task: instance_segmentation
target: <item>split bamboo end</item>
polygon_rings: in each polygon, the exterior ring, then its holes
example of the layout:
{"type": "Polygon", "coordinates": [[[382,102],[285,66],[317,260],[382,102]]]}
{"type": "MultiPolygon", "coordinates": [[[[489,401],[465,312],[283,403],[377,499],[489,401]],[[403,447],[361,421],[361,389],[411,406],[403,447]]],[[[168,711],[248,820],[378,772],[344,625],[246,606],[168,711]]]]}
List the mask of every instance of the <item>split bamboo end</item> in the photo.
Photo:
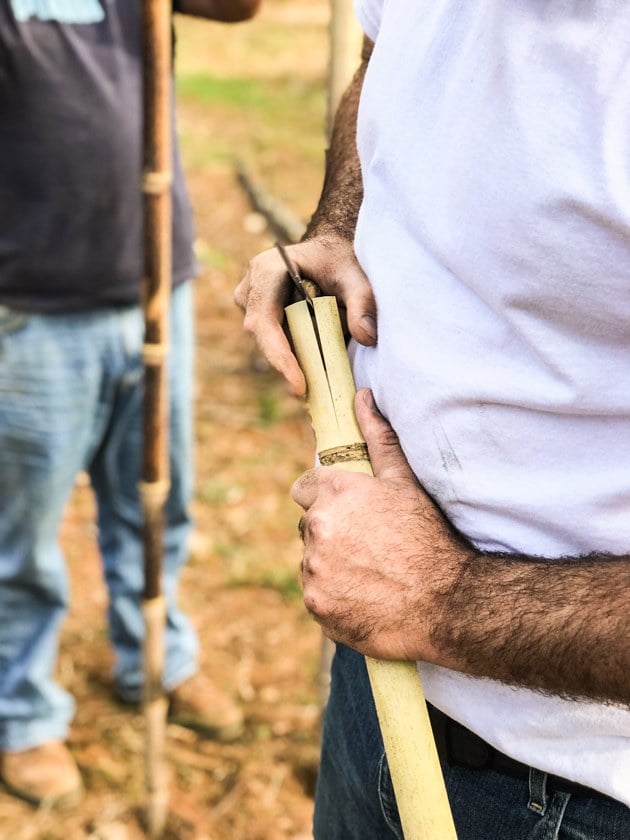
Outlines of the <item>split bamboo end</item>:
{"type": "Polygon", "coordinates": [[[354,461],[354,454],[366,444],[359,428],[354,411],[354,384],[335,297],[330,296],[313,298],[314,322],[307,301],[300,301],[289,306],[285,310],[295,352],[307,382],[307,398],[313,427],[316,437],[318,453],[332,451],[346,446],[346,457],[339,460],[354,461]]]}

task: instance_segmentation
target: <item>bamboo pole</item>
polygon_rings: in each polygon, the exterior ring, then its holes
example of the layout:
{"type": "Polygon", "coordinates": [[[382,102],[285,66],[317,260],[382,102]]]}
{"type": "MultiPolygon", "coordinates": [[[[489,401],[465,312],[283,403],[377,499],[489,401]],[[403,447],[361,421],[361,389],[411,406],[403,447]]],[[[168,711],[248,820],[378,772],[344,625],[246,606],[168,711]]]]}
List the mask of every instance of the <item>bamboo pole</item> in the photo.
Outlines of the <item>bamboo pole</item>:
{"type": "Polygon", "coordinates": [[[328,81],[326,127],[327,138],[330,138],[335,115],[339,101],[358,66],[363,35],[362,29],[354,12],[353,0],[330,0],[329,42],[330,46],[327,77],[328,81]]]}
{"type": "MultiPolygon", "coordinates": [[[[329,0],[330,15],[329,22],[329,49],[327,75],[326,140],[330,143],[336,113],[339,103],[359,64],[363,36],[363,32],[355,13],[353,0],[329,0]]],[[[320,651],[320,659],[318,671],[318,689],[320,709],[324,708],[328,698],[330,683],[330,670],[334,653],[334,644],[322,633],[320,651]]]]}
{"type": "Polygon", "coordinates": [[[164,512],[170,486],[169,457],[169,420],[167,367],[169,340],[169,310],[172,273],[171,172],[172,161],[171,112],[171,0],[142,0],[143,45],[143,156],[144,262],[143,299],[145,330],[143,354],[145,374],[144,437],[140,495],[143,512],[144,585],[142,606],[145,625],[143,660],[145,732],[146,816],[148,836],[153,839],[161,837],[166,823],[168,804],[167,772],[164,758],[167,704],[162,684],[166,606],[162,591],[164,512]]]}
{"type": "MultiPolygon", "coordinates": [[[[420,679],[414,662],[380,661],[366,656],[367,668],[391,775],[405,840],[457,840],[420,679]]],[[[309,408],[321,464],[372,475],[367,449],[354,413],[354,385],[335,297],[314,297],[315,328],[306,300],[288,306],[285,311],[294,348],[307,382],[309,408]]]]}

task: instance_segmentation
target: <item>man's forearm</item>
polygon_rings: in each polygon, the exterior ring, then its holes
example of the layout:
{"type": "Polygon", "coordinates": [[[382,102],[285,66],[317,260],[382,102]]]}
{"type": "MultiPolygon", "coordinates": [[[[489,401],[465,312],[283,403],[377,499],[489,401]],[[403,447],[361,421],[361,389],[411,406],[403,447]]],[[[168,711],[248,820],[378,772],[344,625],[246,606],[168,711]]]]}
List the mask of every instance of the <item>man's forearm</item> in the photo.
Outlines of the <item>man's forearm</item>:
{"type": "Polygon", "coordinates": [[[595,556],[550,560],[504,555],[473,554],[462,566],[455,585],[438,599],[436,613],[441,617],[433,626],[432,643],[462,671],[569,697],[582,697],[630,704],[630,602],[630,559],[595,556]]]}
{"type": "Polygon", "coordinates": [[[206,18],[227,23],[247,20],[255,15],[262,0],[178,0],[173,4],[175,10],[184,14],[206,18]]]}
{"type": "Polygon", "coordinates": [[[330,637],[376,659],[419,660],[473,675],[562,696],[630,704],[630,662],[629,627],[630,557],[597,556],[551,559],[479,552],[453,527],[417,481],[393,429],[377,409],[370,391],[360,390],[355,401],[356,416],[368,446],[375,477],[324,468],[309,470],[292,486],[293,499],[305,510],[300,529],[305,543],[302,573],[305,604],[330,637]]]}
{"type": "Polygon", "coordinates": [[[349,240],[353,239],[357,218],[363,195],[361,172],[356,143],[356,133],[358,106],[363,82],[373,45],[366,37],[363,46],[361,64],[341,100],[335,116],[330,146],[326,154],[326,169],[322,193],[316,210],[307,228],[304,238],[309,239],[330,234],[349,240]]]}

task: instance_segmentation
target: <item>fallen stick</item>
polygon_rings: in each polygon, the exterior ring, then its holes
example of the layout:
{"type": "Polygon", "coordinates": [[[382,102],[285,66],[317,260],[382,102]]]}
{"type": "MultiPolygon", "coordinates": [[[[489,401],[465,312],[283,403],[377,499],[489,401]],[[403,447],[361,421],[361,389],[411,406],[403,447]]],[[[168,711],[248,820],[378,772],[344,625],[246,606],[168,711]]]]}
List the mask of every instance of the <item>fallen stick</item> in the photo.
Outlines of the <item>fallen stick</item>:
{"type": "Polygon", "coordinates": [[[283,242],[292,243],[300,241],[306,229],[306,225],[275,197],[265,190],[261,183],[256,182],[250,172],[245,168],[244,164],[239,162],[235,168],[237,180],[248,196],[252,208],[263,216],[270,231],[283,242]]]}
{"type": "MultiPolygon", "coordinates": [[[[415,662],[381,661],[366,656],[366,663],[392,780],[405,840],[457,840],[420,679],[415,662]]],[[[335,297],[315,297],[309,303],[305,300],[289,305],[285,310],[295,352],[307,382],[309,407],[320,463],[342,469],[373,475],[365,442],[358,425],[354,411],[355,386],[347,354],[335,297]]]]}

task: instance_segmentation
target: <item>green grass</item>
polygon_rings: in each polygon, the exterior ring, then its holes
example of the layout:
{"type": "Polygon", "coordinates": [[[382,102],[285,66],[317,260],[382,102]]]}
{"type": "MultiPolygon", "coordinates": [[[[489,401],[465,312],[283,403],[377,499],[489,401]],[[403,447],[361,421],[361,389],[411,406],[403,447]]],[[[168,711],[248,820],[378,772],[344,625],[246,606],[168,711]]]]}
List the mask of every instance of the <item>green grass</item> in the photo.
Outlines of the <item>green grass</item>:
{"type": "Polygon", "coordinates": [[[302,598],[302,588],[294,567],[288,568],[281,565],[274,565],[273,561],[265,561],[253,556],[247,557],[241,548],[239,558],[232,563],[233,568],[230,572],[224,585],[228,588],[255,587],[276,591],[286,602],[297,601],[302,598]]]}
{"type": "Polygon", "coordinates": [[[264,115],[265,120],[272,122],[290,117],[294,109],[298,109],[302,117],[314,111],[318,120],[325,104],[324,86],[318,82],[307,81],[296,78],[264,79],[246,78],[225,78],[206,73],[180,74],[177,78],[177,90],[179,101],[193,100],[200,104],[212,106],[226,105],[235,108],[242,114],[244,109],[259,116],[264,115]]]}
{"type": "Polygon", "coordinates": [[[268,426],[278,422],[282,419],[282,410],[280,402],[274,393],[262,393],[258,399],[258,408],[259,422],[264,426],[268,426]]]}
{"type": "Polygon", "coordinates": [[[214,268],[218,270],[225,270],[229,263],[229,257],[227,253],[215,247],[206,241],[201,239],[197,239],[194,245],[195,255],[200,263],[204,266],[214,268]]]}
{"type": "Polygon", "coordinates": [[[215,479],[211,479],[197,487],[197,497],[206,504],[213,507],[217,506],[221,506],[230,502],[231,498],[241,496],[244,492],[242,488],[236,485],[230,484],[226,484],[220,480],[215,479]]]}
{"type": "Polygon", "coordinates": [[[279,593],[284,600],[299,600],[302,596],[302,588],[294,568],[289,569],[278,567],[273,569],[268,570],[262,574],[259,581],[259,585],[265,588],[273,589],[279,593]]]}
{"type": "Polygon", "coordinates": [[[262,155],[272,155],[270,162],[274,167],[280,163],[286,149],[318,171],[321,167],[322,157],[325,105],[324,83],[293,78],[261,79],[243,77],[227,78],[207,73],[179,74],[177,78],[177,95],[181,114],[188,108],[193,108],[197,114],[207,114],[207,132],[202,132],[192,139],[184,129],[182,143],[196,164],[202,158],[217,161],[233,160],[239,158],[252,162],[262,155]],[[212,131],[213,125],[220,126],[219,131],[212,131]]]}

